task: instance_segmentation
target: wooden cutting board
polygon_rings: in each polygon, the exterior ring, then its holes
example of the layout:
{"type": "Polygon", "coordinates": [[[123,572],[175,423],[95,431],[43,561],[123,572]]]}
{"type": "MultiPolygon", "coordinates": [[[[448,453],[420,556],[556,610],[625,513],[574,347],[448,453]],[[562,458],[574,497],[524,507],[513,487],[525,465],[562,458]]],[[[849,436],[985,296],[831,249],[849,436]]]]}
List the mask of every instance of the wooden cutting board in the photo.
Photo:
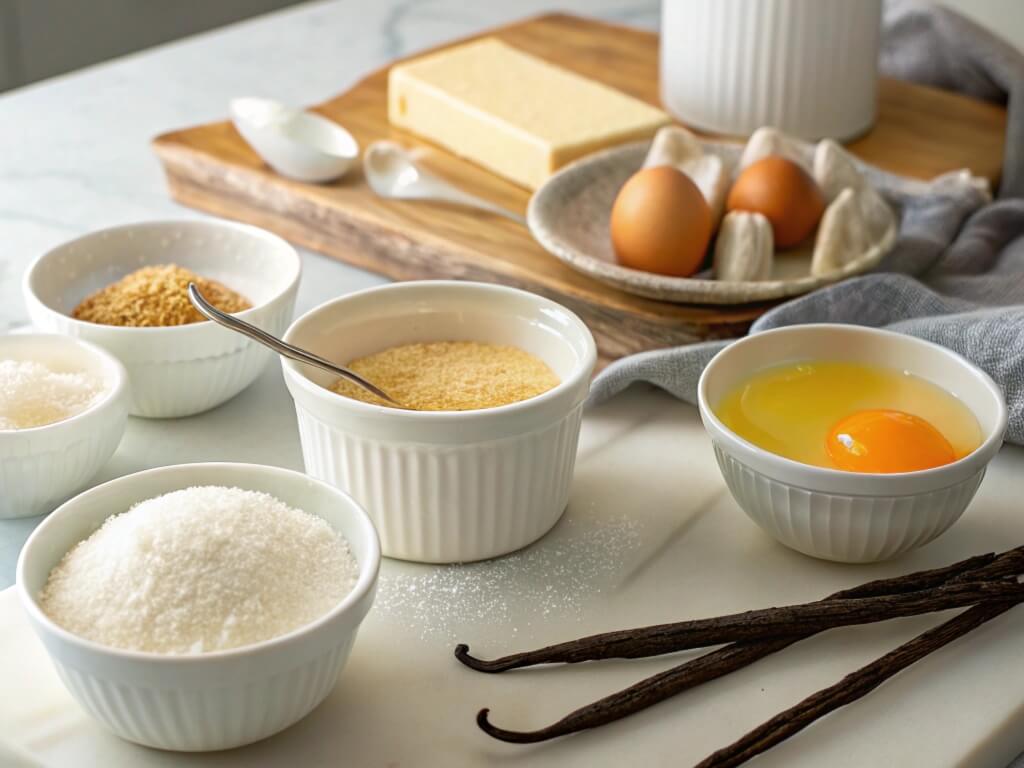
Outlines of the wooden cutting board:
{"type": "MultiPolygon", "coordinates": [[[[525,227],[499,217],[432,203],[381,201],[368,188],[358,170],[330,185],[310,185],[284,179],[266,167],[227,121],[167,133],[153,140],[174,198],[185,205],[267,228],[302,246],[395,279],[452,278],[489,281],[518,286],[550,297],[574,309],[592,329],[604,361],[639,351],[741,334],[770,304],[712,307],[672,304],[632,296],[572,271],[536,245],[525,227]]],[[[924,179],[964,166],[995,182],[1001,166],[1006,117],[1004,109],[958,95],[884,78],[880,84],[879,117],[874,129],[849,147],[865,160],[893,172],[924,179]]],[[[657,34],[568,15],[551,14],[485,32],[515,46],[652,103],[658,104],[657,34]]],[[[376,139],[392,139],[409,146],[430,146],[388,124],[386,113],[387,69],[375,72],[315,110],[344,125],[364,147],[376,139]]],[[[515,211],[525,212],[529,192],[434,147],[426,164],[465,189],[515,211]]]]}

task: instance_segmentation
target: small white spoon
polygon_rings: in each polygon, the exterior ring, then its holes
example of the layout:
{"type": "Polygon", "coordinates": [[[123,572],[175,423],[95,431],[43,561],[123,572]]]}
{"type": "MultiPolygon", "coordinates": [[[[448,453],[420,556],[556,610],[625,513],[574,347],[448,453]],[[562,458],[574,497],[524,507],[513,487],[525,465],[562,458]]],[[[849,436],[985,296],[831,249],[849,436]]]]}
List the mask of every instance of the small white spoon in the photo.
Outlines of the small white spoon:
{"type": "Polygon", "coordinates": [[[350,133],[338,124],[318,114],[292,108],[270,99],[247,97],[233,99],[230,103],[230,110],[235,127],[252,148],[276,171],[286,177],[305,182],[327,182],[338,178],[345,174],[358,158],[359,146],[350,133]]]}
{"type": "Polygon", "coordinates": [[[499,215],[521,224],[526,224],[525,218],[475,195],[470,194],[422,169],[416,162],[415,156],[404,147],[390,141],[377,141],[368,146],[364,154],[363,165],[366,181],[376,194],[382,198],[437,201],[472,207],[499,215]]]}

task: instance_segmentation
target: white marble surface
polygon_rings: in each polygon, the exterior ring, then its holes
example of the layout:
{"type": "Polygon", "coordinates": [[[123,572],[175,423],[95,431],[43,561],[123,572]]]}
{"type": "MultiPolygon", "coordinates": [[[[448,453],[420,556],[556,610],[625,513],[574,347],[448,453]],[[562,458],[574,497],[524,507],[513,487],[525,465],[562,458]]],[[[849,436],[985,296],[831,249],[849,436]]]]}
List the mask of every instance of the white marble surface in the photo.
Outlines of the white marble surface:
{"type": "MultiPolygon", "coordinates": [[[[636,389],[588,415],[584,425],[579,468],[567,516],[545,540],[518,556],[459,569],[385,563],[378,605],[367,622],[341,684],[317,712],[297,727],[250,749],[188,758],[134,748],[98,730],[67,697],[25,626],[9,591],[0,596],[0,733],[55,766],[176,765],[529,765],[674,764],[701,757],[771,714],[920,630],[929,620],[913,619],[823,636],[746,671],[605,730],[526,750],[491,742],[476,731],[471,720],[478,706],[492,705],[496,722],[514,727],[538,726],[569,709],[668,665],[666,660],[485,676],[459,668],[449,655],[456,638],[490,653],[610,628],[816,597],[850,583],[937,564],[1019,542],[1019,480],[1024,450],[1004,448],[966,518],[941,540],[894,563],[861,568],[821,563],[780,548],[746,520],[725,492],[694,409],[657,394],[636,389]]],[[[299,103],[320,101],[397,55],[546,8],[547,2],[498,4],[394,0],[311,4],[0,97],[0,332],[25,321],[18,284],[25,265],[43,249],[91,229],[138,219],[196,215],[171,203],[147,140],[158,132],[224,116],[229,96],[262,94],[299,103]]],[[[767,756],[763,765],[896,765],[1001,766],[1020,747],[1024,713],[1023,613],[996,622],[767,756]]],[[[207,460],[254,461],[298,468],[301,462],[292,407],[275,364],[244,394],[208,415],[173,421],[132,420],[124,442],[97,480],[160,464],[207,460]]],[[[307,253],[298,310],[381,279],[307,253]]],[[[657,23],[654,1],[577,0],[558,7],[648,26],[657,23]]],[[[36,520],[0,522],[0,587],[11,583],[16,553],[36,520]]]]}

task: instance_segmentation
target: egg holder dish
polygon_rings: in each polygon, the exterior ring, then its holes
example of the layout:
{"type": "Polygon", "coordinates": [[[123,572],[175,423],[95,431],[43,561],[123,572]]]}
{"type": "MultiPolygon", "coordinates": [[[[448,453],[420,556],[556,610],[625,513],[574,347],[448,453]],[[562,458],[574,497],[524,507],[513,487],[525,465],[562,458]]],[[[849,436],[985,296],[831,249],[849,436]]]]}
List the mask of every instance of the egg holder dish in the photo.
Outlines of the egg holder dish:
{"type": "Polygon", "coordinates": [[[64,504],[39,525],[23,547],[17,564],[16,591],[34,629],[71,696],[96,720],[126,740],[156,748],[181,751],[223,750],[257,741],[292,725],[315,708],[334,688],[353,645],[359,627],[374,602],[380,559],[379,543],[373,526],[363,509],[345,493],[298,472],[270,466],[226,463],[208,463],[161,467],[127,475],[92,488],[64,504]],[[226,485],[271,494],[289,505],[321,517],[346,538],[359,566],[354,589],[325,615],[280,637],[233,649],[196,654],[171,655],[119,649],[95,643],[65,630],[43,613],[37,598],[49,575],[67,551],[98,529],[114,510],[126,510],[142,500],[196,485],[226,485]]]}
{"type": "Polygon", "coordinates": [[[984,182],[964,171],[945,174],[928,183],[907,179],[863,163],[832,140],[823,140],[816,145],[783,135],[771,128],[758,129],[745,145],[705,140],[676,125],[663,128],[652,142],[633,143],[609,149],[578,160],[550,177],[531,197],[527,218],[532,235],[542,247],[572,268],[629,293],[665,301],[704,304],[738,304],[796,296],[875,268],[895,242],[902,200],[929,194],[958,185],[982,186],[984,182]],[[715,266],[688,277],[672,277],[625,267],[617,262],[609,230],[610,211],[622,185],[640,169],[660,165],[676,166],[691,178],[707,200],[715,222],[720,222],[716,240],[709,248],[715,266]],[[801,165],[819,185],[827,203],[814,242],[774,253],[770,225],[760,214],[723,211],[729,188],[738,171],[769,155],[780,155],[801,165]]]}
{"type": "Polygon", "coordinates": [[[38,330],[76,337],[94,343],[119,359],[127,370],[131,385],[129,414],[153,418],[183,417],[206,411],[230,399],[254,382],[273,354],[264,347],[208,321],[166,327],[124,327],[85,322],[70,316],[75,307],[87,296],[141,267],[173,263],[220,282],[244,295],[254,305],[237,316],[277,336],[283,333],[291,320],[301,272],[301,262],[295,249],[280,237],[252,226],[217,220],[148,221],[99,230],[64,243],[41,255],[28,269],[23,280],[23,296],[32,325],[38,330]]]}
{"type": "Polygon", "coordinates": [[[872,562],[887,559],[929,543],[957,521],[975,495],[989,463],[1000,449],[1007,424],[1007,410],[1002,392],[989,376],[952,350],[914,337],[869,327],[813,323],[776,329],[747,336],[723,349],[705,367],[698,384],[698,406],[723,477],[737,504],[761,529],[785,545],[814,557],[843,562],[872,562]],[[967,405],[980,427],[982,442],[973,452],[954,462],[926,470],[887,474],[857,473],[804,464],[767,451],[738,436],[719,419],[714,410],[724,395],[764,368],[805,360],[855,362],[905,371],[935,384],[967,405]]]}

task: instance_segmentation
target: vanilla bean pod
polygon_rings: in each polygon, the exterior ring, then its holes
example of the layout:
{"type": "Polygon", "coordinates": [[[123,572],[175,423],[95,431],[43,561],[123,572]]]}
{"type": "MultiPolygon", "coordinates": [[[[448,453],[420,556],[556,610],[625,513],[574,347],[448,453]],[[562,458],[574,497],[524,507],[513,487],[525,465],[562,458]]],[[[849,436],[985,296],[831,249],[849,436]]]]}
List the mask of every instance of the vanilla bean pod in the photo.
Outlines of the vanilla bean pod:
{"type": "MultiPolygon", "coordinates": [[[[912,596],[905,591],[864,595],[843,594],[808,603],[749,611],[730,615],[607,632],[491,660],[482,660],[470,655],[468,646],[462,643],[455,648],[455,656],[462,663],[478,671],[491,673],[540,664],[571,663],[613,658],[640,658],[725,643],[769,639],[782,636],[813,633],[825,628],[864,623],[944,609],[932,601],[941,597],[949,600],[946,608],[961,607],[972,604],[971,590],[958,584],[942,595],[929,593],[912,596]]],[[[1024,551],[1017,549],[988,560],[988,565],[997,562],[1012,573],[1024,571],[1024,551]]],[[[979,600],[1003,596],[1012,598],[1013,587],[993,585],[989,594],[976,593],[979,600]]]]}
{"type": "Polygon", "coordinates": [[[732,768],[769,749],[805,728],[820,718],[866,695],[890,678],[921,659],[1012,608],[1020,601],[996,602],[978,605],[927,631],[845,677],[837,683],[806,698],[798,704],[780,713],[732,744],[716,752],[698,764],[695,768],[732,768]]]}
{"type": "MultiPolygon", "coordinates": [[[[625,717],[699,685],[749,665],[809,636],[805,634],[766,641],[733,644],[711,652],[641,681],[629,687],[576,710],[550,726],[533,731],[510,731],[496,727],[488,721],[488,708],[478,712],[477,722],[481,729],[496,738],[515,743],[530,743],[542,741],[602,725],[625,717]]],[[[901,591],[917,591],[947,583],[984,578],[997,578],[1020,573],[1024,548],[1016,548],[1000,555],[990,554],[977,556],[946,566],[893,578],[877,580],[832,594],[826,599],[867,597],[882,594],[897,594],[901,591]]]]}

